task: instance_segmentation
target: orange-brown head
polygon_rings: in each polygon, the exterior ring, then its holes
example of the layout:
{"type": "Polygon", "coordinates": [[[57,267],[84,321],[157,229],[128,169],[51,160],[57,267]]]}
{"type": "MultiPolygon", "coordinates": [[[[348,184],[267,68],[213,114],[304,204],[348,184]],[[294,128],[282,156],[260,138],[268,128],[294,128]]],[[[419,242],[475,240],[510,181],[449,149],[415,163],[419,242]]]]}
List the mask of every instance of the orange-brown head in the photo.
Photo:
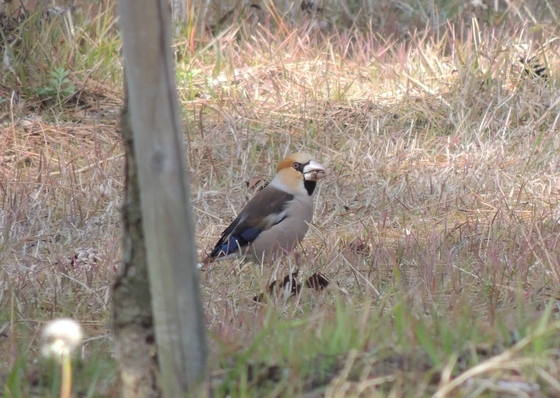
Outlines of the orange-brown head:
{"type": "Polygon", "coordinates": [[[278,165],[276,175],[271,183],[274,186],[295,195],[302,194],[312,195],[316,186],[316,182],[325,177],[326,173],[325,168],[311,157],[308,153],[298,152],[290,155],[281,161],[278,165]]]}

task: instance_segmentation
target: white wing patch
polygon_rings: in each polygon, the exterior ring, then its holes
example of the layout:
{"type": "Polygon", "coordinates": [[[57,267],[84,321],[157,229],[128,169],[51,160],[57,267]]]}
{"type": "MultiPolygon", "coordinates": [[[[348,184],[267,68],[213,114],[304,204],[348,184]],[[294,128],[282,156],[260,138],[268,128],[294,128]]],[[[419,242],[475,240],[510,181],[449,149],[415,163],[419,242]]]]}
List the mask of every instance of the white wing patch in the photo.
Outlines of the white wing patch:
{"type": "Polygon", "coordinates": [[[265,219],[266,228],[264,229],[268,229],[270,228],[281,221],[286,217],[287,212],[288,211],[284,210],[281,212],[268,215],[265,219]]]}

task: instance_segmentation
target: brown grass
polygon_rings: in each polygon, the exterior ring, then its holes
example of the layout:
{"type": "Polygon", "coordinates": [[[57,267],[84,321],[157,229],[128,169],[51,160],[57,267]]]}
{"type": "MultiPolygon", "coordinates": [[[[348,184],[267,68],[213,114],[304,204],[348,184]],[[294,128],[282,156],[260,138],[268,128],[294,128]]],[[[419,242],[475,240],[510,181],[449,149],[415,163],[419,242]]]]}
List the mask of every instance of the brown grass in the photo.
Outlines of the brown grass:
{"type": "MultiPolygon", "coordinates": [[[[554,75],[557,53],[553,34],[550,43],[537,44],[522,30],[480,30],[476,25],[463,27],[462,40],[453,39],[457,32],[451,29],[438,38],[417,36],[406,44],[380,44],[369,37],[336,35],[319,45],[312,44],[316,36],[294,32],[272,42],[264,32],[254,34],[255,41],[236,43],[233,33],[220,40],[220,56],[228,60],[222,72],[209,82],[200,82],[198,96],[210,92],[222,100],[218,107],[205,100],[192,100],[191,163],[194,187],[200,187],[193,203],[199,214],[200,246],[208,248],[249,197],[242,182],[257,174],[272,175],[275,161],[291,150],[312,150],[332,172],[318,192],[315,225],[306,240],[297,266],[307,275],[319,271],[336,281],[325,294],[305,292],[296,299],[274,301],[288,320],[304,315],[312,319],[332,319],[341,300],[356,311],[373,298],[372,322],[393,322],[395,307],[402,303],[411,309],[410,317],[430,314],[451,327],[464,321],[502,341],[492,328],[513,328],[537,318],[550,296],[546,291],[560,282],[557,259],[558,147],[556,128],[558,102],[554,77],[547,81],[527,77],[518,59],[528,55],[519,50],[527,41],[538,50],[539,57],[554,75]],[[528,318],[517,313],[519,307],[527,308],[528,318]],[[194,126],[206,126],[201,132],[194,126]]],[[[218,266],[202,275],[208,301],[207,316],[220,341],[242,346],[270,322],[265,308],[250,301],[254,293],[292,264],[267,268],[218,266]]],[[[410,340],[413,345],[423,344],[413,333],[417,325],[412,321],[410,340]]],[[[199,76],[206,78],[213,72],[203,69],[199,76]]],[[[365,347],[376,346],[375,337],[365,347]]],[[[319,331],[325,325],[313,323],[319,331]]]]}

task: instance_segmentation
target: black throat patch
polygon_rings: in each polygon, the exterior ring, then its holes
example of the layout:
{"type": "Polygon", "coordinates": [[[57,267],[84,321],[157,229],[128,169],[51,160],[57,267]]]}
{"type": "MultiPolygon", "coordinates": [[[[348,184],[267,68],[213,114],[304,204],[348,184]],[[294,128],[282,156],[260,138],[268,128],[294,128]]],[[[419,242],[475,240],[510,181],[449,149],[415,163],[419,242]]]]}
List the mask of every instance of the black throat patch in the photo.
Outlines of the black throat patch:
{"type": "Polygon", "coordinates": [[[313,193],[315,189],[317,183],[316,181],[312,181],[304,180],[304,186],[309,196],[311,196],[313,193]]]}

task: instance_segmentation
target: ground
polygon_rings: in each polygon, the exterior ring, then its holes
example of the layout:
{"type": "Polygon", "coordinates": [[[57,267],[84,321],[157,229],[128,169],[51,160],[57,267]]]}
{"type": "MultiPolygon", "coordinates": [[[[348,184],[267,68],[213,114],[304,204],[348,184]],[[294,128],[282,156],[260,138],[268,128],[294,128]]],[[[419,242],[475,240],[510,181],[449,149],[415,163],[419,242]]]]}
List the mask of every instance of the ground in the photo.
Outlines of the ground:
{"type": "MultiPolygon", "coordinates": [[[[529,7],[482,8],[473,2],[448,23],[413,19],[404,35],[391,25],[392,36],[382,36],[363,26],[335,28],[309,17],[297,26],[270,7],[262,23],[240,15],[215,35],[187,28],[176,40],[178,94],[183,108],[185,143],[200,256],[204,255],[254,192],[248,185],[253,178],[271,179],[277,162],[287,153],[305,149],[326,167],[329,175],[318,187],[313,225],[297,253],[265,267],[230,260],[200,271],[210,347],[210,380],[218,396],[504,396],[555,396],[560,394],[558,296],[560,281],[559,213],[558,54],[557,7],[547,3],[551,13],[529,7]],[[331,280],[325,290],[302,289],[296,297],[282,291],[254,301],[271,283],[298,268],[300,281],[318,272],[331,280]]],[[[75,9],[72,33],[62,15],[4,19],[3,60],[0,88],[1,157],[0,166],[0,380],[6,396],[58,396],[58,371],[39,357],[39,334],[45,322],[59,316],[72,317],[83,324],[87,337],[76,359],[74,391],[83,396],[119,396],[109,328],[110,287],[120,260],[120,207],[123,184],[123,152],[119,135],[122,77],[113,4],[105,1],[101,10],[75,9]]]]}

